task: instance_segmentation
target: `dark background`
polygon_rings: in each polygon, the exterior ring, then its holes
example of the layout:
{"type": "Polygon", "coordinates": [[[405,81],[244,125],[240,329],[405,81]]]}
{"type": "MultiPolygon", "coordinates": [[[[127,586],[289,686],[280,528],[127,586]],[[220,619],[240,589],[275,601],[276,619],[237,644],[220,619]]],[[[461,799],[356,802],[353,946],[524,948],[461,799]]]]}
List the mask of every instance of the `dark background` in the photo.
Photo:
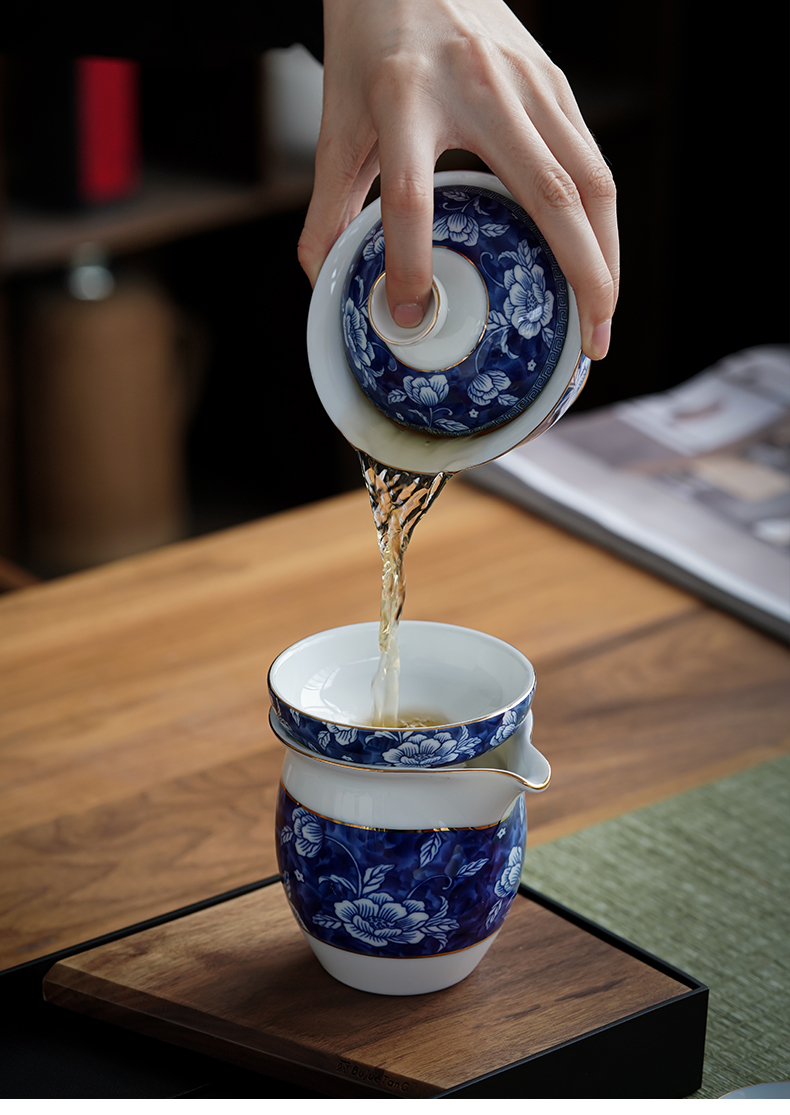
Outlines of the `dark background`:
{"type": "MultiPolygon", "coordinates": [[[[751,345],[788,341],[788,195],[786,17],[780,6],[756,4],[723,17],[713,5],[685,0],[652,3],[513,0],[513,6],[567,77],[618,183],[623,279],[609,357],[595,368],[575,409],[588,409],[677,384],[725,355],[751,345]]],[[[311,289],[296,260],[296,246],[305,211],[298,211],[185,238],[160,249],[117,261],[117,267],[141,264],[161,278],[179,305],[202,324],[207,361],[187,435],[191,533],[198,533],[320,498],[360,484],[354,455],[323,413],[313,390],[306,361],[305,329],[311,289]]],[[[206,57],[143,59],[143,126],[149,151],[170,147],[170,157],[203,149],[215,89],[235,82],[241,90],[250,56],[206,49],[206,57]],[[169,98],[179,128],[163,127],[162,90],[169,98]],[[186,102],[199,106],[193,113],[179,111],[177,90],[192,90],[186,102]],[[190,99],[201,88],[210,90],[202,102],[190,99]]],[[[243,119],[239,135],[221,127],[217,157],[243,178],[246,157],[243,119]]],[[[35,275],[8,282],[9,314],[13,317],[35,275]]],[[[480,165],[455,154],[440,165],[480,165]]]]}
{"type": "MultiPolygon", "coordinates": [[[[787,102],[784,20],[773,6],[770,20],[760,6],[722,20],[707,3],[551,3],[535,0],[525,19],[554,61],[564,70],[617,181],[622,253],[622,283],[609,356],[595,368],[575,409],[587,409],[676,385],[725,355],[751,345],[788,341],[788,235],[787,102]]],[[[355,468],[311,394],[303,342],[310,290],[294,259],[303,213],[294,216],[183,243],[169,253],[170,275],[179,294],[213,319],[217,345],[203,400],[191,430],[190,455],[194,484],[228,506],[244,492],[251,513],[304,501],[356,482],[355,468]],[[294,437],[304,446],[304,460],[284,473],[276,463],[294,437]],[[232,255],[247,282],[228,290],[222,262],[232,255]],[[260,420],[269,413],[290,414],[295,400],[308,409],[298,423],[260,420]],[[227,449],[221,462],[210,449],[221,429],[227,449]],[[261,349],[261,321],[280,323],[266,335],[267,351],[261,349]],[[272,464],[261,472],[262,446],[272,464]],[[269,486],[274,472],[279,476],[276,495],[269,486]],[[271,283],[271,266],[277,267],[278,283],[271,283]]]]}

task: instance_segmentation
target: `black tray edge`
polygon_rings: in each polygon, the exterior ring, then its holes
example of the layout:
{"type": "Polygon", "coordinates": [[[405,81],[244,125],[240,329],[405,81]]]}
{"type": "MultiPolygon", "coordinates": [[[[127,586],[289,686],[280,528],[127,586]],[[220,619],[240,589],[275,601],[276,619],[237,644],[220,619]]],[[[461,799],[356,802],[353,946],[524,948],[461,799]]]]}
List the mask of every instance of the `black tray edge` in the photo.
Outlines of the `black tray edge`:
{"type": "Polygon", "coordinates": [[[682,1098],[696,1091],[702,1082],[709,988],[701,981],[522,882],[519,893],[589,933],[688,987],[687,992],[588,1032],[439,1094],[436,1098],[569,1098],[682,1098]],[[669,1037],[685,1051],[683,1061],[663,1056],[669,1037]],[[604,1065],[619,1061],[623,1067],[617,1078],[612,1080],[604,1065]],[[557,1091],[558,1078],[567,1086],[557,1091]]]}
{"type": "Polygon", "coordinates": [[[709,990],[701,981],[602,926],[527,885],[522,883],[519,887],[519,892],[538,904],[550,910],[591,934],[617,947],[625,953],[643,961],[662,973],[688,986],[691,991],[709,990]]]}
{"type": "MultiPolygon", "coordinates": [[[[558,1094],[568,1098],[616,1097],[639,1098],[647,1096],[677,1097],[691,1094],[701,1083],[708,996],[708,988],[695,978],[529,886],[521,884],[519,894],[688,987],[688,992],[616,1021],[438,1094],[436,1098],[558,1096],[557,1079],[567,1084],[558,1094]],[[681,1033],[685,1056],[682,1063],[670,1064],[660,1051],[670,1042],[676,1044],[681,1033]],[[614,1061],[626,1066],[609,1088],[609,1076],[603,1066],[614,1061]],[[646,1060],[645,1050],[655,1051],[655,1055],[646,1060]]],[[[48,970],[60,960],[232,900],[281,881],[278,874],[233,889],[0,971],[0,988],[25,990],[42,996],[41,984],[48,970]]]]}

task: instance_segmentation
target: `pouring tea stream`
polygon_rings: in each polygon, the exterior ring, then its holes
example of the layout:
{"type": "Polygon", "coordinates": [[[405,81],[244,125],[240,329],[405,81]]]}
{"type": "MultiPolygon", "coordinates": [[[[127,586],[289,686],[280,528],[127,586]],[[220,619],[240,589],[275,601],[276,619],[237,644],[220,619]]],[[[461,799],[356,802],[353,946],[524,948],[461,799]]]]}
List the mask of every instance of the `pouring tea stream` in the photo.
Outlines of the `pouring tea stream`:
{"type": "Polygon", "coordinates": [[[403,559],[414,529],[453,474],[483,463],[550,428],[577,396],[587,377],[590,361],[582,355],[575,299],[540,232],[504,187],[494,177],[466,172],[435,176],[434,279],[428,314],[415,330],[400,330],[387,311],[383,234],[378,201],[363,211],[338,239],[319,274],[308,318],[308,352],[314,383],[327,413],[359,454],[383,559],[380,623],[351,625],[307,637],[281,653],[270,668],[271,724],[286,749],[276,822],[278,862],[291,909],[318,960],[334,977],[357,988],[384,994],[416,994],[450,986],[469,975],[495,939],[518,888],[526,837],[526,794],[547,788],[550,766],[530,742],[535,671],[519,650],[482,632],[430,622],[400,621],[404,598],[403,559]]]}
{"type": "Polygon", "coordinates": [[[315,288],[308,321],[308,353],[315,386],[330,417],[358,452],[372,508],[382,559],[379,667],[373,689],[375,723],[398,726],[398,624],[405,597],[403,558],[415,526],[453,474],[490,460],[549,428],[575,399],[585,383],[590,363],[580,350],[580,330],[574,295],[537,227],[495,177],[470,171],[435,175],[434,281],[424,322],[412,330],[395,324],[387,307],[384,244],[379,201],[366,208],[339,238],[325,262],[315,288]]]}

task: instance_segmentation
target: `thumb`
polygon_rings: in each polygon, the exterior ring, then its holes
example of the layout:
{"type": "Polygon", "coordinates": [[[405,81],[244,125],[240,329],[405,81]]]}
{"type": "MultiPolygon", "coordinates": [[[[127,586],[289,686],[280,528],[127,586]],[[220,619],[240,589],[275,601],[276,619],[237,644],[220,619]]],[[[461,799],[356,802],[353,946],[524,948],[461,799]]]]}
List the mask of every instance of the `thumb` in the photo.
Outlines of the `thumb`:
{"type": "Polygon", "coordinates": [[[375,143],[358,167],[349,167],[338,164],[324,149],[339,146],[328,142],[324,144],[319,141],[316,162],[314,188],[298,247],[298,259],[310,282],[314,286],[327,255],[337,239],[360,211],[378,171],[378,155],[375,143]]]}

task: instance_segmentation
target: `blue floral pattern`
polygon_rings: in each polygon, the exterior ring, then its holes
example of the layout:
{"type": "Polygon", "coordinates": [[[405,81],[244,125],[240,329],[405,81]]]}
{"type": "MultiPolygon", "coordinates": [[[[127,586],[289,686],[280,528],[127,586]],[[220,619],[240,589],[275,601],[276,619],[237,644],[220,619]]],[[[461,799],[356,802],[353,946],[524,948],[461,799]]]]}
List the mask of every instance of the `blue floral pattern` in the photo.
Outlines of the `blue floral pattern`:
{"type": "Polygon", "coordinates": [[[514,418],[533,402],[550,378],[563,347],[568,322],[569,302],[566,282],[543,237],[524,210],[508,198],[482,187],[436,188],[432,242],[462,252],[478,269],[488,290],[489,314],[485,330],[477,347],[453,369],[421,373],[398,360],[370,327],[367,302],[373,285],[384,268],[384,238],[380,222],[368,233],[355,264],[349,269],[343,296],[343,330],[349,366],[363,391],[377,407],[404,426],[444,436],[462,435],[494,428],[514,418]]]}
{"type": "MultiPolygon", "coordinates": [[[[375,391],[377,382],[385,372],[394,370],[395,361],[389,352],[385,357],[381,351],[382,347],[375,334],[370,330],[366,306],[357,306],[353,297],[347,297],[343,317],[343,327],[345,350],[355,376],[365,391],[375,391]],[[372,343],[375,338],[377,342],[376,346],[372,343]]],[[[357,283],[358,292],[361,286],[357,283]]]]}
{"type": "Polygon", "coordinates": [[[531,690],[516,705],[469,725],[412,729],[366,728],[333,724],[311,717],[280,700],[270,687],[270,698],[274,712],[286,730],[302,745],[321,755],[358,764],[397,767],[428,767],[453,765],[483,754],[508,738],[527,716],[534,694],[534,682],[531,690]]]}
{"type": "Polygon", "coordinates": [[[280,786],[276,820],[277,857],[285,891],[296,919],[306,932],[330,944],[355,952],[396,957],[425,956],[469,947],[494,933],[502,924],[518,888],[526,833],[526,811],[523,793],[505,821],[479,829],[385,830],[348,825],[311,813],[280,786]]]}

